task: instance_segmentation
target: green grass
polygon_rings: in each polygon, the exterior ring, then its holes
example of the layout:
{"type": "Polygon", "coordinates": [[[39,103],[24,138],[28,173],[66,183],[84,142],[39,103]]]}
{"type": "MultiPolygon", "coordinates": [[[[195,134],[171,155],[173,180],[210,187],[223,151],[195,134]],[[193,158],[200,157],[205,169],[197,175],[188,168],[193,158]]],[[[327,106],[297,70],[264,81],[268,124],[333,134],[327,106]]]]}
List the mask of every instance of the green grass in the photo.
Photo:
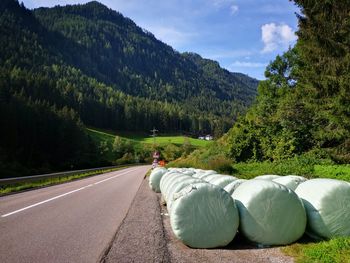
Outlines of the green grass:
{"type": "Polygon", "coordinates": [[[350,181],[350,165],[315,165],[314,168],[314,174],[319,177],[322,178],[330,178],[342,180],[346,181],[350,181]]]}
{"type": "Polygon", "coordinates": [[[350,263],[350,238],[335,238],[328,241],[319,242],[315,243],[296,243],[282,248],[283,252],[288,255],[294,257],[296,263],[350,263]]]}
{"type": "Polygon", "coordinates": [[[326,178],[342,180],[346,181],[350,181],[350,165],[339,165],[317,164],[302,164],[297,161],[291,161],[277,162],[261,162],[241,163],[233,164],[234,171],[233,174],[238,177],[248,179],[253,178],[259,175],[267,174],[288,175],[292,174],[297,175],[303,176],[309,178],[326,178]]]}
{"type": "Polygon", "coordinates": [[[50,178],[38,181],[25,183],[22,183],[11,185],[0,186],[0,195],[26,190],[36,188],[53,185],[71,181],[91,176],[114,171],[120,170],[129,166],[120,166],[120,167],[109,169],[105,169],[78,174],[67,176],[54,178],[50,178]]]}
{"type": "MultiPolygon", "coordinates": [[[[99,141],[104,140],[108,142],[109,144],[113,144],[114,139],[116,135],[121,137],[127,139],[137,142],[147,144],[153,144],[154,141],[152,136],[143,135],[139,133],[119,133],[117,134],[111,131],[108,131],[97,129],[88,128],[87,130],[90,135],[94,140],[99,141]]],[[[201,140],[178,135],[176,136],[156,136],[156,144],[165,145],[170,143],[178,145],[184,144],[186,137],[192,145],[196,147],[204,147],[210,145],[212,141],[201,140]]]]}

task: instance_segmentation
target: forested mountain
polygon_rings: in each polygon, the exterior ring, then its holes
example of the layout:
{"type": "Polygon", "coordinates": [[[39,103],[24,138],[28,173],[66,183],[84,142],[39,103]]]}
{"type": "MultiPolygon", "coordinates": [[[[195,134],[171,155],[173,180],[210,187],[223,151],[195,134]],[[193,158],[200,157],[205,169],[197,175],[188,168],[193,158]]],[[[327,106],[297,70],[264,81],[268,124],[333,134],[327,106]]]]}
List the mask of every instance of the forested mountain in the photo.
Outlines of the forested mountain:
{"type": "Polygon", "coordinates": [[[2,0],[0,4],[0,108],[0,126],[4,127],[0,141],[0,170],[10,170],[14,167],[22,167],[24,172],[29,167],[34,167],[33,173],[39,166],[44,171],[52,169],[64,169],[102,163],[96,156],[98,149],[84,132],[84,125],[115,130],[146,131],[155,126],[163,132],[212,133],[219,135],[228,130],[238,114],[244,111],[253,99],[256,93],[257,81],[242,74],[229,72],[219,67],[218,63],[190,53],[181,54],[155,38],[152,34],[142,29],[129,19],[97,2],[79,5],[29,10],[14,0],[2,0]]]}
{"type": "Polygon", "coordinates": [[[245,116],[239,119],[223,140],[228,150],[228,155],[236,161],[257,160],[277,160],[289,158],[303,154],[310,154],[320,158],[331,157],[335,162],[350,163],[350,28],[350,22],[349,18],[350,8],[348,1],[313,1],[295,0],[296,4],[300,7],[298,39],[297,46],[275,59],[267,68],[265,74],[267,79],[259,84],[257,100],[245,116]]]}
{"type": "MultiPolygon", "coordinates": [[[[5,47],[0,53],[2,64],[9,70],[16,69],[50,79],[55,88],[55,94],[49,94],[46,88],[42,97],[51,104],[59,104],[75,109],[85,124],[103,128],[110,128],[122,130],[147,130],[155,125],[161,130],[170,132],[183,131],[195,133],[215,132],[219,135],[228,129],[239,112],[243,111],[250,104],[256,93],[257,81],[244,75],[231,73],[223,69],[214,61],[206,60],[195,54],[181,54],[159,41],[150,33],[146,32],[129,19],[97,2],[91,2],[87,4],[49,8],[40,8],[31,12],[22,7],[8,9],[3,15],[1,40],[5,47]]],[[[32,97],[37,94],[27,94],[32,97]]],[[[10,3],[15,1],[5,0],[10,3]]]]}

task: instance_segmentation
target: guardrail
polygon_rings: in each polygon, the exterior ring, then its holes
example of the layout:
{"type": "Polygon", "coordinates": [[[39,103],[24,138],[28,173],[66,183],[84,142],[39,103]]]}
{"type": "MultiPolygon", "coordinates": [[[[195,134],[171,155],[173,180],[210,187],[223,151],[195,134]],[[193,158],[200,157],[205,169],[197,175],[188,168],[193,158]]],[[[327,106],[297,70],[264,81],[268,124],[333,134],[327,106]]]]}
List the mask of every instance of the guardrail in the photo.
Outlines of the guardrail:
{"type": "Polygon", "coordinates": [[[52,178],[63,177],[82,173],[95,171],[102,170],[112,169],[120,167],[127,167],[131,165],[120,165],[118,166],[112,166],[95,168],[79,170],[60,172],[47,174],[28,176],[20,177],[8,178],[0,179],[0,186],[5,185],[13,185],[13,184],[29,182],[38,181],[45,179],[52,178]]]}

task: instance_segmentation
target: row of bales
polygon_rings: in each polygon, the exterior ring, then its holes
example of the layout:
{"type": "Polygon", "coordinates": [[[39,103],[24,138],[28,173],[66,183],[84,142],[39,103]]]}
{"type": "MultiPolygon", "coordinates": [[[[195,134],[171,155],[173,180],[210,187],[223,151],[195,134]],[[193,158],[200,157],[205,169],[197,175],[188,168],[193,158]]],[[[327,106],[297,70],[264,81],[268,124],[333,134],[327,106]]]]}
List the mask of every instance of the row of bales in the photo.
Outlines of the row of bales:
{"type": "Polygon", "coordinates": [[[152,171],[149,181],[150,187],[156,192],[161,192],[163,198],[166,203],[173,233],[185,244],[194,248],[212,248],[226,246],[233,240],[238,231],[252,242],[260,246],[285,245],[295,242],[306,233],[311,237],[317,239],[326,239],[342,236],[350,236],[350,184],[343,181],[331,179],[309,179],[299,176],[262,175],[250,180],[239,179],[233,176],[223,175],[211,170],[205,170],[190,168],[157,168],[152,171]]]}

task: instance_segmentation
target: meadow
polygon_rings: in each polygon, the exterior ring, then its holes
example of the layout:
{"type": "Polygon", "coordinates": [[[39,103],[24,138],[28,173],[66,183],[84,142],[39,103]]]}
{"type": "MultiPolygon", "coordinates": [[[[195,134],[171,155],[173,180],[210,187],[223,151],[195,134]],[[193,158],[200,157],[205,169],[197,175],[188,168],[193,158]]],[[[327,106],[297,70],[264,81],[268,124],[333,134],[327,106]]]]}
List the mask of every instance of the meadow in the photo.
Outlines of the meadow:
{"type": "Polygon", "coordinates": [[[89,128],[87,130],[89,134],[94,140],[105,141],[112,144],[116,136],[135,142],[146,144],[153,144],[154,142],[159,145],[174,144],[178,146],[182,145],[187,139],[191,145],[197,148],[200,147],[205,147],[211,144],[213,141],[209,141],[197,139],[180,135],[175,135],[171,136],[167,135],[161,135],[157,136],[155,140],[149,135],[137,133],[133,133],[129,132],[130,133],[123,132],[119,133],[108,130],[93,129],[89,128]]]}

